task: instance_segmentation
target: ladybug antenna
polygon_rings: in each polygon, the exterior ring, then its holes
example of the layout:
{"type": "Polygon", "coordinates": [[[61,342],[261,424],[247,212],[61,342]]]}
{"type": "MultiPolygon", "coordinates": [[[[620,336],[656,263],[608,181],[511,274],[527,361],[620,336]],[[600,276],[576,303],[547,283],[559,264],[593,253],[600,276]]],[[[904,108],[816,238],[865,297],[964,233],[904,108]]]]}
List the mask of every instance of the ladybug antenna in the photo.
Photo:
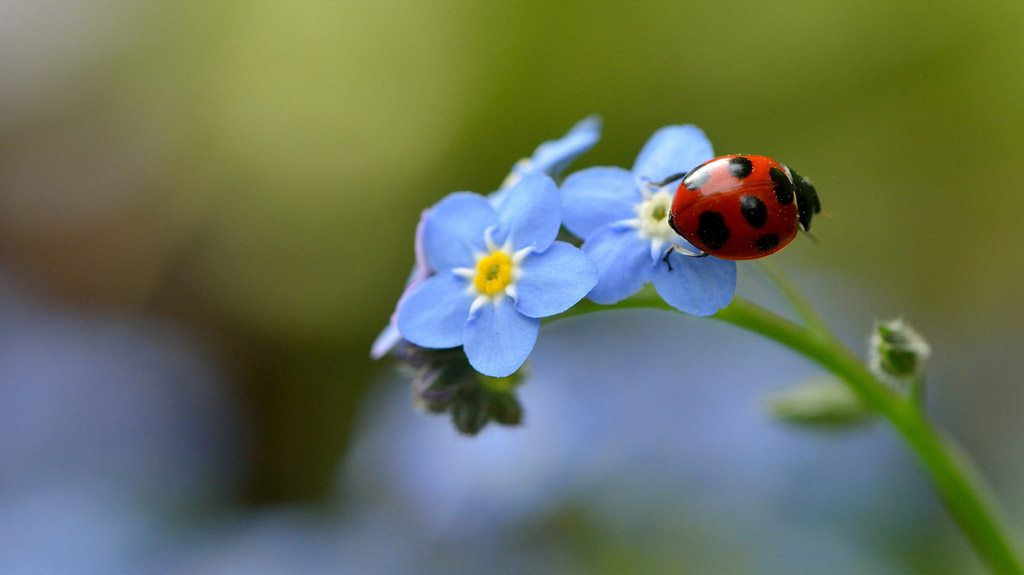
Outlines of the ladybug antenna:
{"type": "Polygon", "coordinates": [[[673,174],[662,180],[658,181],[648,181],[647,184],[652,187],[659,188],[664,186],[676,180],[685,178],[690,172],[684,172],[680,173],[673,174]]]}

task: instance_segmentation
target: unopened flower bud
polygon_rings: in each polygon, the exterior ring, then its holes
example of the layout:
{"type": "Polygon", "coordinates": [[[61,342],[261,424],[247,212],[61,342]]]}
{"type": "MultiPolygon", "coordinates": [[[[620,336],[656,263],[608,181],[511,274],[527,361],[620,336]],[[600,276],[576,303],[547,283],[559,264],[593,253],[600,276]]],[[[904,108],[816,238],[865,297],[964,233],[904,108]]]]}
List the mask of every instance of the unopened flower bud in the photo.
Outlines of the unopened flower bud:
{"type": "Polygon", "coordinates": [[[923,371],[925,362],[929,358],[931,351],[930,347],[923,337],[900,318],[894,320],[877,322],[870,338],[869,349],[869,367],[878,375],[898,381],[905,381],[918,377],[923,371]]]}
{"type": "Polygon", "coordinates": [[[461,434],[475,435],[492,420],[503,425],[518,425],[522,419],[522,409],[515,395],[515,390],[523,378],[523,369],[510,376],[498,378],[483,375],[472,368],[461,347],[445,349],[427,349],[402,340],[393,351],[402,369],[412,378],[413,402],[419,409],[432,414],[449,414],[453,424],[461,434]]]}

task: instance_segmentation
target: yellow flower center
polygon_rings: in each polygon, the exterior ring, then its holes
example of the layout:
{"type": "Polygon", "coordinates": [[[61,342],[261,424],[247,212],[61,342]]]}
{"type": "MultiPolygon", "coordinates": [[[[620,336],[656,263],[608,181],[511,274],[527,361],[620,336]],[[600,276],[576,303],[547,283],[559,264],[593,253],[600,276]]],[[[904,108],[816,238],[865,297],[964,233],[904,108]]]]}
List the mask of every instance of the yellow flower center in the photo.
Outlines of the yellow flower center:
{"type": "Polygon", "coordinates": [[[506,289],[512,281],[512,263],[510,257],[502,251],[496,251],[481,258],[477,263],[477,272],[474,278],[474,285],[481,293],[491,296],[506,289]]]}
{"type": "Polygon", "coordinates": [[[502,245],[495,244],[491,237],[492,229],[488,228],[485,233],[486,252],[473,254],[477,261],[475,267],[459,267],[451,270],[458,276],[468,281],[467,293],[475,299],[470,308],[470,315],[474,314],[480,307],[487,304],[500,305],[507,299],[518,302],[518,294],[515,287],[524,271],[520,265],[526,257],[536,249],[532,246],[526,246],[517,251],[512,250],[512,243],[509,239],[502,245]]]}

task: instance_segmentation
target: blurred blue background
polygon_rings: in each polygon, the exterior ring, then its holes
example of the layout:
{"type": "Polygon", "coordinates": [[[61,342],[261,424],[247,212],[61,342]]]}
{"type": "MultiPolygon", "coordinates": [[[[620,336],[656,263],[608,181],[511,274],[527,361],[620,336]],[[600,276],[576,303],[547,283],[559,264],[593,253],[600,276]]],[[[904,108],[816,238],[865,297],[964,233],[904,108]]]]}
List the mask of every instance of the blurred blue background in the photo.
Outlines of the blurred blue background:
{"type": "MultiPolygon", "coordinates": [[[[495,190],[514,162],[592,112],[605,119],[603,141],[573,166],[630,164],[646,138],[662,125],[689,122],[702,126],[719,152],[773,155],[815,181],[828,215],[816,221],[817,244],[800,239],[779,256],[858,352],[873,319],[903,314],[934,344],[928,401],[937,421],[971,451],[1016,526],[1024,523],[1023,371],[1024,309],[1019,305],[1024,239],[1024,73],[1024,4],[1012,2],[877,5],[852,1],[712,4],[646,0],[635,2],[252,1],[190,3],[114,0],[6,0],[0,4],[0,567],[3,573],[560,572],[829,573],[982,572],[980,565],[945,515],[913,459],[883,425],[844,434],[811,434],[768,421],[761,396],[814,374],[816,369],[765,342],[718,324],[657,314],[616,314],[555,324],[544,329],[522,397],[528,416],[522,430],[488,429],[474,441],[456,436],[446,421],[412,411],[407,386],[388,361],[370,362],[369,344],[386,322],[413,262],[412,235],[421,210],[453,190],[495,190]]],[[[743,292],[760,301],[773,301],[752,266],[740,265],[743,292]]]]}

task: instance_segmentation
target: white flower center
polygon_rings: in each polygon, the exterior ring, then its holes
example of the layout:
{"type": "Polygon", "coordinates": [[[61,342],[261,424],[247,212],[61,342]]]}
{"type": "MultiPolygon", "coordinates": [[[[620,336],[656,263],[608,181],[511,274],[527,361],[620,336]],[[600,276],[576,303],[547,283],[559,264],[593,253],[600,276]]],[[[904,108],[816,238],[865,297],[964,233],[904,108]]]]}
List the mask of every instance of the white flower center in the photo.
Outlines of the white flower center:
{"type": "Polygon", "coordinates": [[[634,224],[643,238],[650,239],[653,243],[663,244],[671,241],[676,235],[668,223],[669,216],[673,198],[673,194],[664,188],[654,192],[642,186],[644,199],[635,206],[637,217],[634,224]]]}

